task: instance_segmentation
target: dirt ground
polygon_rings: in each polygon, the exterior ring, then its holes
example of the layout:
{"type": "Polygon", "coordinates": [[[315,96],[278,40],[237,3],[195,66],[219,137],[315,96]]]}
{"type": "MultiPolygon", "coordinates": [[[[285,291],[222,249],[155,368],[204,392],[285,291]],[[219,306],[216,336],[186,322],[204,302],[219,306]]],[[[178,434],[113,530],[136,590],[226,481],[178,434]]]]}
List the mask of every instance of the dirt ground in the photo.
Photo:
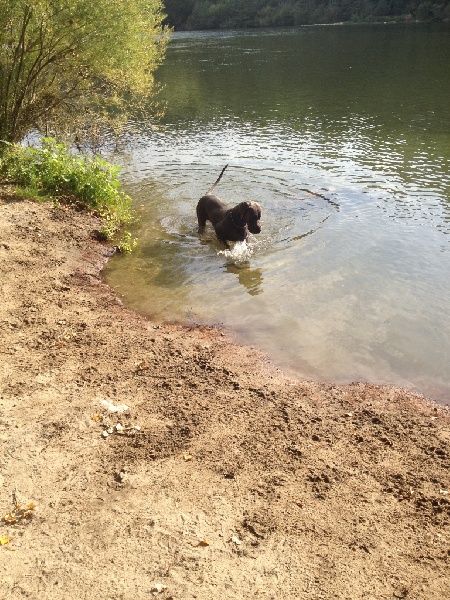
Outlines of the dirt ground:
{"type": "Polygon", "coordinates": [[[216,328],[156,324],[125,308],[111,289],[101,282],[101,271],[112,250],[95,241],[96,218],[70,209],[4,199],[0,204],[0,519],[0,594],[2,598],[132,600],[151,598],[186,600],[197,599],[444,599],[450,597],[450,416],[448,408],[401,389],[356,383],[346,386],[295,380],[284,375],[256,350],[235,345],[216,328]]]}

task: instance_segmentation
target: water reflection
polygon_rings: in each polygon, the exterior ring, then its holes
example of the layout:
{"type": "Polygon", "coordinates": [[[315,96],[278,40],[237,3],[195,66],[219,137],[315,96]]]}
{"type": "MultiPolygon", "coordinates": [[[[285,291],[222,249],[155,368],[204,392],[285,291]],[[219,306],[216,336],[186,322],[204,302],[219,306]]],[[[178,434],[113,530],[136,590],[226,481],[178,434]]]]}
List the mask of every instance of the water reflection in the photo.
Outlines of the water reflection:
{"type": "Polygon", "coordinates": [[[263,292],[262,284],[264,279],[263,276],[263,270],[260,268],[251,268],[247,265],[242,265],[230,263],[231,264],[226,264],[226,272],[237,275],[239,283],[246,288],[248,294],[252,296],[257,296],[263,292]]]}

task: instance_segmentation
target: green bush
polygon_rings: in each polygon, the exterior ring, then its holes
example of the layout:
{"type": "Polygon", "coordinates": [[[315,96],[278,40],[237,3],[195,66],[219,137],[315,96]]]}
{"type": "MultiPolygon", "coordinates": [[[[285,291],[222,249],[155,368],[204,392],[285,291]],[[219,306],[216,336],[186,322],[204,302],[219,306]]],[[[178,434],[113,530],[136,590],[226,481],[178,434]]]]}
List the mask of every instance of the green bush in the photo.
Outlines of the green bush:
{"type": "Polygon", "coordinates": [[[132,222],[134,217],[131,198],[120,190],[120,183],[118,179],[120,168],[97,157],[93,158],[71,153],[67,147],[51,138],[44,138],[40,148],[25,147],[14,144],[7,144],[0,151],[0,179],[19,187],[19,193],[28,197],[51,199],[62,203],[73,204],[92,211],[103,219],[102,234],[107,239],[118,237],[118,247],[128,252],[133,246],[129,232],[119,233],[123,226],[132,222]]]}

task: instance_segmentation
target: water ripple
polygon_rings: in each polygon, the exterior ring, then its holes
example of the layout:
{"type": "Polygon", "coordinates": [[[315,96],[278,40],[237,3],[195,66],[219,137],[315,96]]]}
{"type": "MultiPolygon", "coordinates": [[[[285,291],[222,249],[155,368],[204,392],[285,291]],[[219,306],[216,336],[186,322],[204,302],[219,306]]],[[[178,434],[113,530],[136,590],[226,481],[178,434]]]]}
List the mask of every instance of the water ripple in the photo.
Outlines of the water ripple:
{"type": "Polygon", "coordinates": [[[135,307],[156,317],[225,323],[241,334],[245,342],[259,344],[280,362],[310,377],[340,381],[359,378],[433,391],[434,397],[448,398],[450,353],[450,165],[448,39],[431,26],[410,28],[310,28],[306,37],[303,32],[212,32],[176,35],[160,74],[170,108],[164,122],[158,130],[146,131],[134,139],[130,153],[122,158],[128,189],[138,205],[143,205],[139,249],[130,257],[120,257],[109,266],[111,280],[135,307]],[[263,209],[261,234],[225,250],[209,225],[199,236],[194,206],[227,162],[229,167],[216,192],[230,206],[246,198],[258,201],[263,209]],[[410,62],[411,51],[425,60],[410,62]]]}

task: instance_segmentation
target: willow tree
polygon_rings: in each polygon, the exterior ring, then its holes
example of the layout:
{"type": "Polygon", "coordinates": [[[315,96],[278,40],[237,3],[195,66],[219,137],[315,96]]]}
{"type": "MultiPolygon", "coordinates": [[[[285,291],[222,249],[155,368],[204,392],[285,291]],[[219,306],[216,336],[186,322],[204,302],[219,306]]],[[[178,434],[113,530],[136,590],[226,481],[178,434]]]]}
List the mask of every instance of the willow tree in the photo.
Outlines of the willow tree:
{"type": "Polygon", "coordinates": [[[100,133],[116,131],[126,122],[152,118],[156,111],[154,71],[163,59],[168,33],[162,25],[164,17],[162,0],[0,0],[0,140],[15,142],[34,129],[47,133],[72,135],[81,139],[100,133]]]}

